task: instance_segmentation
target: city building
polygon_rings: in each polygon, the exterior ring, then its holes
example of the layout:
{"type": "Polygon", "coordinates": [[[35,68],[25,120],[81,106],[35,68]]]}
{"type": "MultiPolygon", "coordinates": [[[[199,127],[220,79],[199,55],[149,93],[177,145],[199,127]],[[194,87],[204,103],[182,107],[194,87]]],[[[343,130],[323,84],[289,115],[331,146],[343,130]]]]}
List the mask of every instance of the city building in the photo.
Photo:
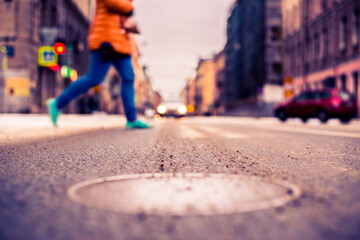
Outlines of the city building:
{"type": "Polygon", "coordinates": [[[195,85],[195,106],[194,104],[196,114],[203,115],[210,115],[214,114],[215,92],[216,88],[214,63],[212,59],[200,59],[196,70],[195,85]]]}
{"type": "Polygon", "coordinates": [[[151,80],[147,73],[147,67],[140,64],[140,60],[141,54],[134,35],[132,34],[131,39],[133,51],[132,58],[132,64],[134,69],[135,75],[135,81],[134,85],[135,89],[135,102],[137,110],[141,113],[144,113],[146,109],[154,109],[157,107],[156,100],[156,95],[154,90],[152,86],[151,80]]]}
{"type": "Polygon", "coordinates": [[[218,52],[220,53],[214,55],[213,60],[214,64],[215,84],[216,84],[214,100],[214,110],[216,115],[223,115],[225,110],[224,105],[225,105],[224,100],[225,73],[225,64],[226,60],[225,51],[218,52]]]}
{"type": "Polygon", "coordinates": [[[96,0],[73,0],[78,7],[81,11],[85,17],[91,21],[95,12],[96,2],[96,0]]]}
{"type": "Polygon", "coordinates": [[[162,100],[163,99],[161,94],[157,91],[155,91],[154,105],[156,108],[154,110],[161,104],[162,100]]]}
{"type": "MultiPolygon", "coordinates": [[[[46,111],[46,100],[59,94],[71,82],[69,74],[62,78],[60,68],[65,65],[69,71],[74,70],[71,78],[75,80],[77,75],[82,75],[87,71],[89,55],[87,49],[87,34],[89,22],[72,0],[64,0],[60,1],[54,0],[20,0],[14,1],[8,0],[0,4],[0,13],[2,17],[0,24],[0,42],[1,52],[0,59],[1,63],[0,78],[0,112],[20,112],[37,113],[46,111]],[[57,41],[65,44],[67,49],[65,54],[57,56],[53,50],[46,49],[42,50],[40,48],[46,46],[53,46],[57,41]]],[[[77,103],[73,102],[65,111],[77,111],[77,103]]]]}
{"type": "MultiPolygon", "coordinates": [[[[10,1],[0,4],[0,13],[5,21],[0,21],[0,112],[12,112],[41,113],[47,111],[46,102],[48,98],[57,96],[73,81],[87,72],[89,61],[89,53],[87,45],[88,28],[95,11],[95,0],[43,0],[39,1],[31,0],[20,0],[16,1],[10,1]],[[56,42],[63,43],[67,49],[63,55],[54,54],[52,50],[47,49],[42,52],[43,47],[49,46],[53,47],[56,42]],[[56,64],[49,66],[40,64],[38,56],[52,56],[56,64]]],[[[115,69],[111,67],[102,85],[95,87],[72,102],[63,112],[70,113],[90,113],[94,111],[105,111],[111,113],[124,113],[120,96],[121,88],[121,79],[115,69]]],[[[154,107],[156,99],[155,93],[152,88],[150,80],[143,67],[139,63],[139,53],[134,36],[132,39],[134,51],[133,60],[135,75],[136,105],[139,111],[143,112],[145,108],[154,107]]]]}
{"type": "Polygon", "coordinates": [[[185,85],[180,94],[182,100],[189,108],[191,112],[189,114],[193,115],[197,114],[202,115],[206,114],[217,115],[224,115],[223,92],[225,77],[225,55],[224,50],[214,55],[212,59],[200,59],[197,67],[195,77],[189,77],[185,85]],[[195,110],[192,110],[193,106],[195,110]]]}
{"type": "Polygon", "coordinates": [[[225,54],[225,75],[223,91],[223,102],[226,108],[230,109],[252,101],[257,102],[259,94],[262,96],[270,93],[264,91],[266,85],[272,85],[280,87],[283,78],[282,73],[281,25],[282,24],[281,11],[281,0],[236,0],[234,4],[228,19],[227,34],[227,42],[224,50],[225,54]]]}
{"type": "Polygon", "coordinates": [[[359,83],[360,61],[360,1],[356,0],[283,0],[282,7],[284,21],[283,22],[284,46],[285,53],[284,66],[284,73],[287,77],[287,83],[291,86],[293,94],[297,94],[307,89],[316,89],[328,87],[342,89],[346,89],[357,97],[360,107],[359,83]]]}
{"type": "Polygon", "coordinates": [[[180,94],[180,99],[181,97],[182,102],[188,106],[188,115],[194,115],[195,113],[195,108],[194,110],[195,102],[196,89],[195,82],[195,76],[193,77],[189,77],[186,82],[186,84],[182,90],[180,94]]]}

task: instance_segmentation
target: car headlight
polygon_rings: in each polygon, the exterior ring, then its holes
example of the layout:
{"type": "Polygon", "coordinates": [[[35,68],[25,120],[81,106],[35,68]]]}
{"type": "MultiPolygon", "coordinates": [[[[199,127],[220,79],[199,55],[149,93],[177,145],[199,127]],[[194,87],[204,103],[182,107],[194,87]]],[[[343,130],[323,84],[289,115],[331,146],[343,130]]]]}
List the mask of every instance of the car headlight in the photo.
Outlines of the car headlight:
{"type": "Polygon", "coordinates": [[[186,114],[187,110],[187,107],[184,105],[180,105],[177,110],[178,110],[178,113],[183,115],[186,114]]]}
{"type": "Polygon", "coordinates": [[[163,105],[159,105],[157,108],[157,110],[159,114],[163,114],[166,113],[167,110],[165,106],[163,105]]]}

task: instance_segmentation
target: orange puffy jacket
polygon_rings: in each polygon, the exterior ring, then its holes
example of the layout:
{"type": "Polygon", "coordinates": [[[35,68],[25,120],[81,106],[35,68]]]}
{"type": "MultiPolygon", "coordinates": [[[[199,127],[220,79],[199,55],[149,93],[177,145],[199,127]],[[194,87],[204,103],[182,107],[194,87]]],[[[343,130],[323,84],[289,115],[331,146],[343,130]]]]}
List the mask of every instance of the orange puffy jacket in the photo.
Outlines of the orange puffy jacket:
{"type": "Polygon", "coordinates": [[[127,16],[131,13],[133,9],[132,0],[97,0],[97,4],[95,16],[89,30],[89,38],[88,36],[89,48],[90,50],[94,50],[99,49],[102,44],[106,42],[110,43],[116,52],[124,54],[131,54],[132,50],[130,39],[129,35],[121,27],[127,16]]]}

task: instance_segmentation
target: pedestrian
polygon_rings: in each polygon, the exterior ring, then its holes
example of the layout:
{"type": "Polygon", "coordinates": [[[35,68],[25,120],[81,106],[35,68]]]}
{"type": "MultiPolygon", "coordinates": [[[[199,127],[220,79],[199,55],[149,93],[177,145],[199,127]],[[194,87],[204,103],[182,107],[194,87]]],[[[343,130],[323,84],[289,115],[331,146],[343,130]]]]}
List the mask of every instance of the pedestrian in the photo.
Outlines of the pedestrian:
{"type": "MultiPolygon", "coordinates": [[[[87,91],[91,88],[101,83],[105,77],[110,66],[113,65],[120,75],[122,80],[121,87],[121,96],[123,101],[125,113],[127,121],[126,128],[149,128],[153,126],[140,120],[137,117],[135,105],[135,99],[134,80],[135,76],[131,61],[131,57],[132,49],[129,35],[131,31],[136,32],[137,28],[133,26],[128,26],[127,20],[131,18],[133,11],[133,7],[132,0],[97,0],[96,3],[97,4],[95,16],[89,30],[88,40],[90,53],[90,65],[87,74],[71,84],[65,89],[59,97],[48,100],[48,108],[49,114],[54,126],[57,126],[57,120],[60,113],[71,101],[87,91]]],[[[130,24],[134,22],[129,20],[130,24]]]]}

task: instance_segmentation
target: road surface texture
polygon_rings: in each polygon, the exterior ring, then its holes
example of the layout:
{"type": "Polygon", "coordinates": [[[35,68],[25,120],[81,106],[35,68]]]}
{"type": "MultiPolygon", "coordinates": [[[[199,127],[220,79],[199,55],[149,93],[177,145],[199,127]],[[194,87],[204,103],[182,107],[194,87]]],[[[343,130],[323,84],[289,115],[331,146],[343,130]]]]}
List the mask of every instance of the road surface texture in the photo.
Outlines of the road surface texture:
{"type": "MultiPolygon", "coordinates": [[[[324,125],[312,119],[306,125],[295,119],[284,123],[272,118],[254,118],[218,117],[175,119],[163,119],[156,121],[154,129],[142,130],[128,130],[124,128],[125,121],[122,117],[101,115],[89,116],[61,116],[58,129],[52,128],[46,116],[38,115],[1,115],[0,123],[0,239],[44,240],[53,239],[93,240],[178,239],[226,239],[277,240],[281,239],[302,240],[350,240],[360,239],[360,121],[356,120],[347,125],[343,125],[334,119],[324,125]],[[80,182],[104,177],[151,173],[162,174],[172,173],[177,174],[197,173],[207,175],[216,174],[256,177],[265,181],[280,181],[292,184],[301,190],[301,195],[283,205],[259,210],[221,214],[159,214],[143,211],[129,213],[89,206],[70,200],[68,193],[69,188],[80,182]]],[[[158,191],[145,191],[145,195],[150,197],[158,191]]],[[[208,194],[207,199],[216,198],[215,194],[208,194]]],[[[144,205],[149,199],[143,198],[144,205]]]]}

